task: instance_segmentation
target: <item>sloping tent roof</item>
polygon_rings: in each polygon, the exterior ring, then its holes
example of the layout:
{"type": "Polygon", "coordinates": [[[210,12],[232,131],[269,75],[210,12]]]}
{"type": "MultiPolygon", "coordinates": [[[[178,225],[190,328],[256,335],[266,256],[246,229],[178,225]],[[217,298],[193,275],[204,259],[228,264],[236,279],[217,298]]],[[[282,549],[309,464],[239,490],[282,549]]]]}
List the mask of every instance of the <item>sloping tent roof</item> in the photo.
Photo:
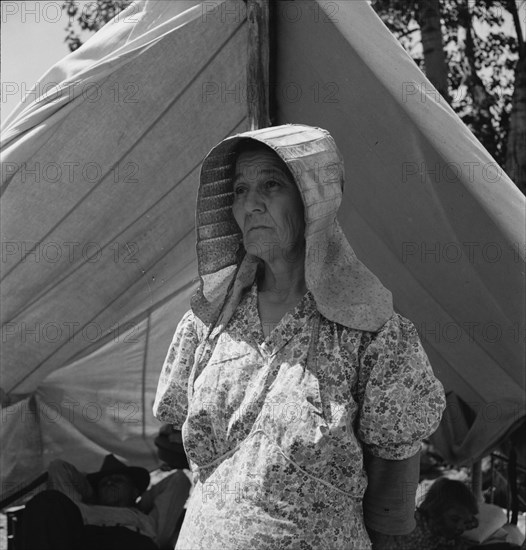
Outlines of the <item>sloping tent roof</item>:
{"type": "MultiPolygon", "coordinates": [[[[2,415],[2,484],[4,495],[44,469],[49,460],[61,456],[88,470],[96,468],[107,451],[149,467],[155,462],[152,440],[159,426],[150,412],[159,372],[176,324],[188,306],[197,273],[194,252],[194,208],[200,163],[211,147],[225,137],[246,129],[246,15],[243,0],[137,2],[46,74],[39,86],[48,93],[28,105],[21,105],[4,124],[2,208],[2,387],[5,399],[2,415]]],[[[524,418],[524,291],[525,203],[522,195],[437,93],[365,2],[303,0],[279,2],[276,17],[276,72],[273,86],[279,123],[296,122],[325,127],[332,133],[345,157],[347,177],[340,222],[359,256],[393,292],[397,309],[416,323],[437,376],[474,414],[459,436],[458,401],[453,400],[438,441],[451,460],[465,462],[483,455],[524,418]]]]}

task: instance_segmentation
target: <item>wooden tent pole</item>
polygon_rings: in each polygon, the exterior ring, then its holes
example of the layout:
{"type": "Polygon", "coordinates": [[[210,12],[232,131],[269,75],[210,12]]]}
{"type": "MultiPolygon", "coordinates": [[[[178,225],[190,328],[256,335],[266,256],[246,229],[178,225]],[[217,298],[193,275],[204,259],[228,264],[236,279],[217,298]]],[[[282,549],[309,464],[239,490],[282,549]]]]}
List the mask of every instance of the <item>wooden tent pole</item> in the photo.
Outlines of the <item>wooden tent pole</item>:
{"type": "Polygon", "coordinates": [[[269,98],[270,52],[270,0],[247,0],[248,44],[247,75],[247,98],[248,114],[250,129],[254,130],[270,126],[269,98]]]}
{"type": "Polygon", "coordinates": [[[482,468],[481,461],[479,460],[472,464],[471,471],[472,477],[471,481],[472,487],[472,492],[476,500],[480,505],[484,500],[482,490],[482,468]]]}

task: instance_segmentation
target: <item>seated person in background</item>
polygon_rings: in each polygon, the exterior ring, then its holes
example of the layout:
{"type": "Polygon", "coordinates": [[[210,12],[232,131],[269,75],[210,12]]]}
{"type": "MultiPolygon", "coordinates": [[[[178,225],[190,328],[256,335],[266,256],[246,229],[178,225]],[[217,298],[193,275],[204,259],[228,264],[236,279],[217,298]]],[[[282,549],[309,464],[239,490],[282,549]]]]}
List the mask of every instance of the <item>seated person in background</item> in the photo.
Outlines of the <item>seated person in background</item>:
{"type": "Polygon", "coordinates": [[[145,493],[150,481],[150,475],[145,468],[128,466],[112,455],[106,455],[100,471],[85,475],[78,471],[73,465],[61,460],[52,461],[49,468],[48,490],[38,494],[27,503],[15,541],[17,550],[154,550],[173,547],[171,537],[188,496],[190,482],[184,473],[176,472],[145,493]],[[170,533],[166,521],[169,516],[173,527],[170,533]],[[136,500],[142,495],[141,501],[136,500]]]}
{"type": "Polygon", "coordinates": [[[160,429],[157,437],[155,438],[154,442],[157,448],[157,452],[159,459],[165,463],[169,468],[176,469],[182,469],[189,470],[190,468],[185,452],[183,444],[181,431],[175,430],[171,424],[163,424],[160,429]]]}
{"type": "MultiPolygon", "coordinates": [[[[157,455],[163,463],[159,469],[171,472],[161,481],[152,487],[140,500],[140,506],[147,506],[155,500],[167,498],[172,499],[170,492],[164,491],[159,497],[156,493],[157,488],[162,489],[164,483],[173,479],[177,485],[177,494],[181,496],[183,507],[188,499],[191,486],[192,476],[183,445],[181,432],[173,429],[172,425],[163,423],[154,442],[157,448],[157,455]]],[[[162,508],[171,512],[159,516],[157,524],[159,543],[161,550],[173,550],[179,534],[185,516],[186,508],[181,509],[181,502],[177,502],[177,519],[172,512],[173,504],[162,508]]]]}
{"type": "Polygon", "coordinates": [[[429,489],[422,504],[417,508],[415,515],[416,527],[410,534],[395,537],[385,546],[385,550],[466,550],[472,546],[460,538],[464,531],[477,527],[478,522],[475,516],[478,512],[478,508],[475,498],[471,492],[462,482],[445,478],[439,478],[429,489]]]}

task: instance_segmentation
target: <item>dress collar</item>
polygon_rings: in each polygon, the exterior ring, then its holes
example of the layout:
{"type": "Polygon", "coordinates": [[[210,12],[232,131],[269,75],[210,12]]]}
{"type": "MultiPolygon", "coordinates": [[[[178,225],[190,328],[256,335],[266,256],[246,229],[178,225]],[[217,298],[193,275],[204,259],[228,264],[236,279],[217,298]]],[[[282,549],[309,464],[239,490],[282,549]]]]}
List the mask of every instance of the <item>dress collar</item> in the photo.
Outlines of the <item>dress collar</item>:
{"type": "Polygon", "coordinates": [[[268,337],[265,337],[258,309],[258,291],[257,284],[255,281],[242,300],[239,309],[242,315],[240,319],[244,336],[250,338],[263,352],[272,354],[276,353],[292,339],[306,329],[309,322],[314,316],[318,314],[315,301],[310,291],[307,291],[303,297],[291,311],[287,312],[271,332],[268,337]]]}

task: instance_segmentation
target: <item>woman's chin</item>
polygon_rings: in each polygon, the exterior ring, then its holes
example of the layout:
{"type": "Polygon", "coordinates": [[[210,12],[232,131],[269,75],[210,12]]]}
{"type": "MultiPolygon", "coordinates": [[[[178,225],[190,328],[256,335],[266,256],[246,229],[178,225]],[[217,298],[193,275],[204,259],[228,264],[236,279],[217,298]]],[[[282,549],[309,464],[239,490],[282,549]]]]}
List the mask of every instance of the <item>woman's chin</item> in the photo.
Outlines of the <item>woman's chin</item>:
{"type": "Polygon", "coordinates": [[[247,253],[258,258],[266,263],[272,263],[284,261],[291,263],[295,263],[304,258],[304,248],[300,246],[291,248],[290,246],[284,247],[280,242],[265,242],[245,241],[244,246],[247,253]]]}
{"type": "Polygon", "coordinates": [[[276,250],[278,250],[278,246],[277,243],[267,242],[261,242],[263,241],[245,239],[244,246],[247,253],[251,255],[261,259],[265,261],[270,261],[276,254],[276,250]]]}

